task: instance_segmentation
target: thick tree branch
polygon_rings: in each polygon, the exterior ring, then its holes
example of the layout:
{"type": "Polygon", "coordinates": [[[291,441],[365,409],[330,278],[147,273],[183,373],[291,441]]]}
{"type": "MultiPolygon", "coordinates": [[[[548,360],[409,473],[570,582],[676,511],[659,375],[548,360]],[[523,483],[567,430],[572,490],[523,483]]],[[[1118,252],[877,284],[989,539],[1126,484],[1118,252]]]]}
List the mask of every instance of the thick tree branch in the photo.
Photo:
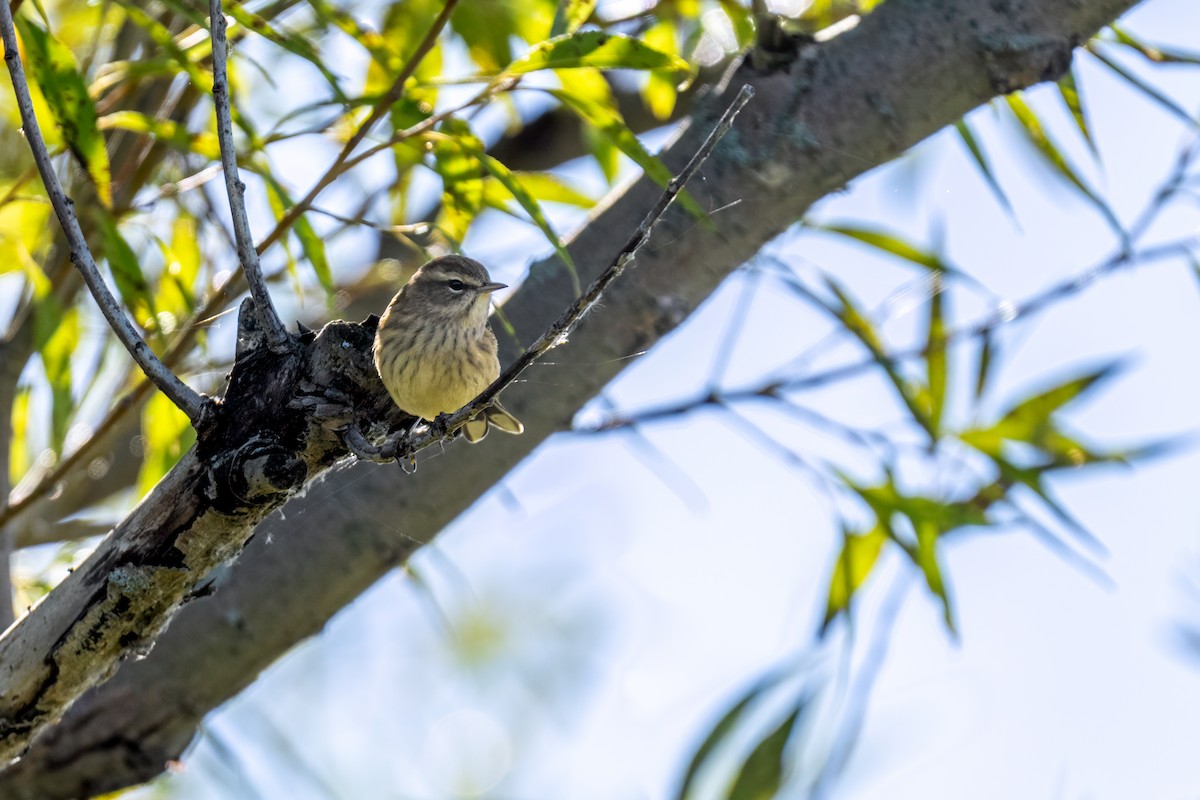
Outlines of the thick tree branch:
{"type": "Polygon", "coordinates": [[[213,96],[221,158],[239,261],[266,335],[268,344],[275,352],[283,352],[288,349],[289,339],[287,332],[276,311],[265,283],[246,213],[244,198],[245,184],[240,180],[233,136],[227,69],[227,27],[221,0],[210,0],[210,19],[213,56],[213,96]]]}
{"type": "MultiPolygon", "coordinates": [[[[823,45],[803,45],[789,69],[760,74],[743,68],[736,81],[751,83],[758,97],[706,167],[700,201],[715,209],[740,199],[737,208],[715,215],[713,232],[676,210],[668,213],[650,246],[639,256],[636,277],[613,285],[603,309],[584,320],[556,356],[552,382],[518,383],[506,391],[505,403],[527,426],[525,436],[492,438],[465,457],[453,450],[444,458],[423,459],[415,475],[401,476],[394,467],[362,465],[333,474],[293,501],[286,518],[272,517],[212,597],[198,598],[186,606],[147,659],[125,664],[114,680],[91,692],[18,763],[0,775],[0,794],[6,797],[68,797],[117,787],[155,775],[167,759],[177,757],[203,713],[250,682],[255,674],[297,641],[317,631],[332,614],[455,518],[551,433],[568,428],[577,409],[643,350],[681,322],[728,274],[801,216],[811,203],[899,153],[1015,83],[1056,77],[1071,49],[1132,4],[1132,0],[1010,0],[1002,7],[965,0],[891,0],[865,19],[856,29],[823,45]]],[[[569,245],[582,279],[594,280],[660,193],[645,179],[605,206],[569,245]]],[[[571,279],[555,260],[533,265],[529,277],[504,308],[521,341],[532,341],[572,299],[571,279]]],[[[691,127],[663,156],[675,168],[696,148],[720,106],[712,103],[699,107],[691,127]]],[[[518,345],[502,336],[504,361],[514,359],[518,345]]],[[[0,665],[9,665],[9,653],[0,651],[0,665]]],[[[56,606],[58,590],[42,605],[56,606]]]]}
{"type": "Polygon", "coordinates": [[[0,3],[0,35],[3,39],[6,60],[17,99],[24,132],[40,174],[71,251],[71,260],[77,268],[111,328],[147,377],[177,406],[185,412],[194,427],[199,430],[205,426],[210,404],[208,400],[185,384],[159,360],[126,317],[118,302],[105,283],[89,249],[75,213],[73,201],[67,197],[55,172],[37,121],[23,67],[20,60],[13,17],[7,3],[0,3]]]}

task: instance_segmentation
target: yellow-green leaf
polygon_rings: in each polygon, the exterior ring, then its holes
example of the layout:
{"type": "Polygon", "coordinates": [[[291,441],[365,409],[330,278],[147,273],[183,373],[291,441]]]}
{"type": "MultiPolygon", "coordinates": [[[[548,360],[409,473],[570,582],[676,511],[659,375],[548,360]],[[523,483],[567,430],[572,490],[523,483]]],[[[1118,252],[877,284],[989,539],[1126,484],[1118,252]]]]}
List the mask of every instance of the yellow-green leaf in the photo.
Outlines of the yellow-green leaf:
{"type": "Polygon", "coordinates": [[[156,310],[149,285],[143,273],[135,252],[121,233],[114,218],[105,209],[99,209],[94,216],[100,233],[101,253],[107,263],[123,303],[130,311],[136,323],[149,330],[156,326],[156,310]]]}
{"type": "Polygon", "coordinates": [[[743,763],[727,796],[727,800],[774,800],[779,797],[786,771],[785,748],[808,704],[807,696],[797,700],[788,716],[760,740],[743,763]]]}
{"type": "Polygon", "coordinates": [[[640,70],[666,70],[685,76],[692,74],[692,68],[685,60],[657,49],[631,37],[598,31],[579,31],[548,40],[535,46],[530,52],[508,65],[503,71],[503,75],[519,75],[547,69],[594,68],[603,70],[621,68],[640,70]]]}
{"type": "Polygon", "coordinates": [[[887,530],[881,525],[877,525],[868,533],[854,533],[843,529],[843,546],[838,556],[830,582],[824,618],[821,628],[822,635],[837,617],[849,610],[855,594],[869,577],[888,538],[887,530]]]}
{"type": "Polygon", "coordinates": [[[145,405],[142,415],[143,459],[139,471],[137,485],[139,496],[145,495],[178,461],[195,440],[195,433],[186,415],[161,393],[155,392],[145,405]]]}
{"type": "Polygon", "coordinates": [[[67,146],[79,161],[91,179],[99,197],[106,206],[111,206],[111,171],[104,140],[97,126],[95,108],[71,51],[37,23],[27,17],[18,15],[16,21],[34,82],[42,93],[67,146]]]}
{"type": "Polygon", "coordinates": [[[105,115],[98,120],[98,126],[100,130],[117,129],[144,134],[184,152],[191,152],[208,159],[216,160],[220,158],[219,142],[214,132],[207,131],[191,132],[183,125],[169,119],[157,119],[136,111],[121,110],[105,115]]]}
{"type": "Polygon", "coordinates": [[[557,37],[561,35],[573,33],[586,23],[591,16],[596,6],[596,0],[559,0],[554,21],[551,28],[551,37],[557,37]]]}

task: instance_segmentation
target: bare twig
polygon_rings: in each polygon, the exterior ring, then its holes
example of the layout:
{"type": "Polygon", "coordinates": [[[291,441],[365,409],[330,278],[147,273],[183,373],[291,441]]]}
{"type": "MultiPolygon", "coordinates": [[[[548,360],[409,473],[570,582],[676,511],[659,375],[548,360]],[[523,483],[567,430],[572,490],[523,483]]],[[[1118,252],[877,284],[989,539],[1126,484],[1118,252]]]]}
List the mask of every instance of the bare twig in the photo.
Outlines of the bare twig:
{"type": "Polygon", "coordinates": [[[686,184],[709,157],[719,142],[731,128],[736,116],[755,93],[749,85],[744,85],[703,143],[680,173],[673,177],[655,205],[610,264],[553,324],[509,366],[505,369],[497,380],[469,404],[446,418],[443,432],[431,426],[410,439],[407,445],[409,452],[414,452],[444,438],[474,417],[529,366],[562,341],[585,314],[594,306],[611,283],[616,280],[635,259],[638,251],[644,246],[655,226],[686,184]]]}
{"type": "Polygon", "coordinates": [[[250,230],[244,202],[245,184],[240,180],[233,136],[227,72],[227,48],[226,25],[221,0],[209,0],[213,70],[213,95],[222,163],[240,264],[249,286],[268,345],[275,353],[288,350],[289,336],[274,307],[263,277],[259,260],[250,230]]]}
{"type": "Polygon", "coordinates": [[[89,249],[73,208],[74,203],[66,194],[55,172],[35,115],[29,89],[19,55],[13,18],[8,3],[0,3],[0,33],[5,47],[5,57],[17,99],[24,132],[40,174],[68,243],[71,261],[80,273],[109,325],[144,373],[173,403],[186,413],[194,427],[202,428],[210,414],[211,401],[186,385],[158,359],[130,322],[104,281],[89,249]]]}

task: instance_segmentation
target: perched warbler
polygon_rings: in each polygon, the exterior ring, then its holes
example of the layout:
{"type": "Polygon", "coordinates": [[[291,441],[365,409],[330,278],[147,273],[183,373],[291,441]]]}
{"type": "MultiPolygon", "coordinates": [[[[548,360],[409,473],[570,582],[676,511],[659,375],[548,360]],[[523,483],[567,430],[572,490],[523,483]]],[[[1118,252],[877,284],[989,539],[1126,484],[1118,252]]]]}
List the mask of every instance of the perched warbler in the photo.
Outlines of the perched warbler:
{"type": "MultiPolygon", "coordinates": [[[[485,267],[475,260],[454,254],[434,259],[420,268],[392,299],[378,324],[373,351],[376,368],[389,394],[403,411],[432,422],[439,414],[455,412],[475,398],[499,376],[497,339],[487,323],[492,292],[506,286],[492,281],[485,267]]],[[[483,438],[491,426],[516,435],[524,432],[522,424],[495,400],[462,428],[466,439],[473,443],[483,438]]]]}

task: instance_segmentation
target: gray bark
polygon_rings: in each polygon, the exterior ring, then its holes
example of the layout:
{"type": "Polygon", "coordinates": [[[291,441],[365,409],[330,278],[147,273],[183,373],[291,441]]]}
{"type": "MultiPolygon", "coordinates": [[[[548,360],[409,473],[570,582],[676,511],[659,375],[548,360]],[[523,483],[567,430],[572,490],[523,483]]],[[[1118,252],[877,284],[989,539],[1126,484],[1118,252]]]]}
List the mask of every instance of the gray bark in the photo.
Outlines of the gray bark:
{"type": "MultiPolygon", "coordinates": [[[[714,217],[711,232],[679,212],[670,213],[633,270],[555,354],[556,367],[541,367],[546,380],[514,385],[504,394],[505,405],[527,424],[524,437],[493,437],[468,451],[458,443],[443,457],[422,462],[415,475],[364,463],[322,478],[265,523],[238,561],[220,577],[216,591],[188,602],[147,658],[124,664],[114,679],[91,690],[15,764],[0,775],[0,797],[63,798],[110,790],[152,777],[187,744],[201,716],[251,682],[259,671],[297,642],[319,630],[335,612],[436,534],[551,434],[569,427],[573,414],[627,364],[626,356],[647,348],[680,323],[731,272],[802,215],[811,204],[999,94],[1062,75],[1074,48],[1133,4],[1130,0],[890,0],[852,31],[823,45],[802,44],[765,74],[743,66],[732,78],[732,87],[751,82],[758,94],[707,166],[698,200],[707,207],[741,204],[714,217]]],[[[600,272],[655,198],[659,190],[644,179],[604,207],[569,245],[583,279],[600,272]]],[[[569,277],[554,261],[539,262],[505,308],[522,341],[531,341],[571,301],[569,277]]],[[[45,638],[12,639],[12,633],[0,642],[0,663],[9,677],[26,665],[46,664],[54,651],[45,638]]],[[[690,127],[663,155],[676,168],[702,139],[722,102],[699,102],[690,127]]],[[[53,592],[42,607],[55,614],[72,587],[53,592]]],[[[97,677],[116,665],[88,663],[89,674],[97,677]]],[[[153,615],[154,625],[164,623],[174,606],[153,615]]],[[[156,492],[154,503],[175,503],[169,493],[156,492]]],[[[74,697],[64,695],[56,707],[61,712],[74,697]]],[[[505,341],[507,360],[516,351],[505,341]]]]}

